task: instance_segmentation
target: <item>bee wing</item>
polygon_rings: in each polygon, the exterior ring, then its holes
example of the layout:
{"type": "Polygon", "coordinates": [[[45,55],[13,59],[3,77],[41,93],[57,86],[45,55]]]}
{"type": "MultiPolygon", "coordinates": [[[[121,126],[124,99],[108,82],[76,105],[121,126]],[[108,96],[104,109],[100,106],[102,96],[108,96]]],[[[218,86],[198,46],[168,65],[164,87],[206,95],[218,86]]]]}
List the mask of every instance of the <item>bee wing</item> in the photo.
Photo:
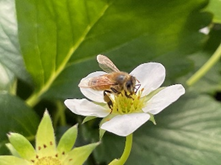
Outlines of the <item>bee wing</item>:
{"type": "Polygon", "coordinates": [[[89,86],[90,88],[89,83],[92,78],[83,78],[82,80],[81,78],[80,84],[79,82],[78,87],[83,88],[89,88],[89,86]]]}
{"type": "Polygon", "coordinates": [[[90,81],[90,86],[93,87],[98,87],[102,90],[104,88],[106,88],[111,85],[114,85],[115,83],[111,77],[109,77],[106,73],[105,75],[97,77],[92,78],[90,81]]]}
{"type": "Polygon", "coordinates": [[[120,71],[114,64],[110,59],[103,55],[98,55],[97,58],[97,60],[101,69],[102,69],[106,72],[108,73],[115,72],[120,72],[120,71]]]}
{"type": "Polygon", "coordinates": [[[115,82],[111,79],[110,75],[106,74],[103,73],[105,72],[99,72],[99,74],[98,74],[95,72],[82,79],[78,85],[79,87],[84,88],[93,88],[106,86],[115,84],[113,83],[115,82]],[[93,76],[96,75],[95,77],[93,76]]]}

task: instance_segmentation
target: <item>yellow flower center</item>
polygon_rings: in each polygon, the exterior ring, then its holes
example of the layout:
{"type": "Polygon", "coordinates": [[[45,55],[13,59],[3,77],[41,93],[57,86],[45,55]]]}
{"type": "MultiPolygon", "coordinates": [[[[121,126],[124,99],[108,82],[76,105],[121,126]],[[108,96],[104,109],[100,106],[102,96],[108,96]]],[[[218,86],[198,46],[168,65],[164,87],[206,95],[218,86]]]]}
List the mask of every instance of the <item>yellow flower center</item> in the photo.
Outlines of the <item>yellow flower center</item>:
{"type": "Polygon", "coordinates": [[[37,163],[36,161],[35,165],[62,165],[60,161],[56,158],[50,156],[48,157],[43,157],[37,160],[37,163]]]}
{"type": "Polygon", "coordinates": [[[131,113],[142,112],[142,108],[145,106],[145,102],[146,102],[145,98],[141,98],[141,95],[143,90],[139,90],[135,95],[135,93],[131,95],[126,95],[125,91],[123,91],[118,95],[113,98],[115,99],[112,99],[113,106],[112,109],[112,114],[126,114],[131,113]]]}

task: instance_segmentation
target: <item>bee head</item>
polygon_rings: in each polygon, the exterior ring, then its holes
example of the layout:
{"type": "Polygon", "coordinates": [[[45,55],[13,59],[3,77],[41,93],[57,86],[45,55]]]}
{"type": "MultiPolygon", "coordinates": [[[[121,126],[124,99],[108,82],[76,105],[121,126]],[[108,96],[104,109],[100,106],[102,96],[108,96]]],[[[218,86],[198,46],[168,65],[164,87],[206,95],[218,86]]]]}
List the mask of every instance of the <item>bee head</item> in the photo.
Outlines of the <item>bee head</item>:
{"type": "Polygon", "coordinates": [[[136,78],[132,76],[131,75],[125,83],[124,86],[124,90],[127,92],[129,92],[129,94],[133,94],[135,89],[136,79],[136,78]]]}

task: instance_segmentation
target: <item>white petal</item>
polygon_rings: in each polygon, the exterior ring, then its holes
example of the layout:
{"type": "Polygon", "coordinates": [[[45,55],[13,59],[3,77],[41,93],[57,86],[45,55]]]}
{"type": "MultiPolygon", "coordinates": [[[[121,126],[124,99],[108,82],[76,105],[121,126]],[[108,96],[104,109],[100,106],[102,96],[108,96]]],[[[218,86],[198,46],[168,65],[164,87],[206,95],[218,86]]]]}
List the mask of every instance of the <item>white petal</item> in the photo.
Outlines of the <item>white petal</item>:
{"type": "Polygon", "coordinates": [[[106,122],[101,125],[101,129],[108,131],[120,136],[127,136],[132,133],[147,121],[149,120],[150,116],[149,114],[143,113],[133,113],[131,114],[119,115],[111,119],[111,120],[106,122]]]}
{"type": "Polygon", "coordinates": [[[130,74],[134,76],[139,81],[141,85],[140,89],[144,88],[144,90],[142,94],[142,96],[144,96],[148,94],[154,90],[160,87],[163,82],[164,82],[165,76],[165,69],[163,65],[159,63],[151,62],[149,63],[145,63],[140,65],[133,70],[130,74]]]}
{"type": "Polygon", "coordinates": [[[147,102],[147,106],[142,110],[145,112],[149,112],[154,115],[157,114],[172,103],[176,101],[179,97],[185,93],[185,89],[184,88],[181,84],[177,84],[175,85],[169,86],[163,89],[155,95],[147,102]]]}
{"type": "Polygon", "coordinates": [[[64,103],[73,113],[84,116],[91,116],[102,117],[106,117],[110,112],[110,111],[107,107],[103,107],[87,100],[88,99],[66,99],[64,103]]]}
{"type": "Polygon", "coordinates": [[[94,90],[90,88],[89,89],[88,82],[90,79],[90,78],[99,76],[107,73],[102,71],[96,71],[98,72],[93,72],[91,73],[81,80],[78,86],[79,86],[81,91],[83,95],[89,99],[94,101],[97,102],[102,102],[104,103],[103,95],[103,91],[100,91],[94,90]]]}

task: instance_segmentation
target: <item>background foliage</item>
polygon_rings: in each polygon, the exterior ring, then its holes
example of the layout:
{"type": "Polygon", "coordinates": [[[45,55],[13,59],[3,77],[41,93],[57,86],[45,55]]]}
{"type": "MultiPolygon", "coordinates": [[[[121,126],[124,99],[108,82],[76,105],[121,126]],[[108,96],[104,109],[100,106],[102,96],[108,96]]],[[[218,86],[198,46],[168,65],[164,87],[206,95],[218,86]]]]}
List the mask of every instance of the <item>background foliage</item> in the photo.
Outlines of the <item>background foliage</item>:
{"type": "MultiPolygon", "coordinates": [[[[95,59],[97,54],[104,54],[112,59],[119,69],[129,72],[139,64],[150,61],[160,62],[166,67],[167,75],[164,85],[180,83],[186,87],[186,94],[182,98],[156,117],[156,127],[150,121],[140,128],[134,135],[134,140],[132,152],[127,164],[169,164],[192,164],[197,165],[218,164],[221,160],[221,122],[221,106],[220,102],[221,80],[220,59],[205,76],[194,84],[186,85],[186,81],[209,59],[220,44],[221,34],[221,15],[220,10],[221,2],[217,0],[188,0],[184,2],[180,0],[165,1],[159,0],[140,0],[136,1],[130,0],[95,0],[91,1],[73,0],[15,0],[0,0],[0,154],[7,154],[5,144],[7,140],[6,134],[11,131],[20,133],[33,141],[37,127],[45,109],[49,110],[57,131],[57,138],[67,128],[83,120],[81,116],[74,115],[65,108],[63,101],[68,98],[83,98],[77,86],[82,77],[93,71],[100,70],[95,59]],[[198,31],[205,27],[209,27],[209,34],[204,34],[198,31]]],[[[124,138],[106,133],[102,143],[88,160],[87,164],[106,164],[121,155],[124,144],[124,138]]],[[[80,132],[78,139],[78,145],[98,140],[98,128],[99,118],[80,126],[80,132]]]]}

